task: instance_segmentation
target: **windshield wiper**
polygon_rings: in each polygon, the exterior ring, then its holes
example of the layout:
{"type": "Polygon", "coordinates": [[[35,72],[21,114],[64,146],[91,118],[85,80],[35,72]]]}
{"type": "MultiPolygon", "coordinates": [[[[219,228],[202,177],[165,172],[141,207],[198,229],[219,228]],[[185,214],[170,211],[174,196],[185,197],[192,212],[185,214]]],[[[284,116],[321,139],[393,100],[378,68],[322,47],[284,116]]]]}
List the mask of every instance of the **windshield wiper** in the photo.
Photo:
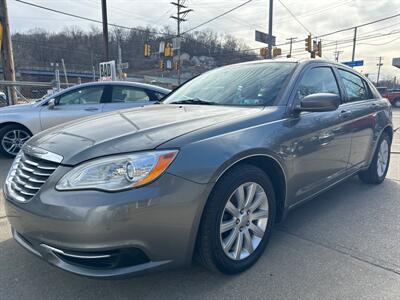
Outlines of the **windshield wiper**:
{"type": "Polygon", "coordinates": [[[179,100],[171,102],[168,104],[190,104],[207,105],[218,105],[218,103],[210,101],[205,101],[198,98],[196,98],[192,99],[179,100]]]}

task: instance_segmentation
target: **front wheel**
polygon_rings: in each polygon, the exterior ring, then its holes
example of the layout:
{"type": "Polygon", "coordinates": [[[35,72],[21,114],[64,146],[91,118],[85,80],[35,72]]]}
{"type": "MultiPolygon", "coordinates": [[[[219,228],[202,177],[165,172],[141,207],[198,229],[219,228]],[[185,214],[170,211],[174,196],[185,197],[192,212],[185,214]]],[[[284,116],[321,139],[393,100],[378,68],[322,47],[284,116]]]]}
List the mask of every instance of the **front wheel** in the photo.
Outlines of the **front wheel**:
{"type": "Polygon", "coordinates": [[[22,126],[18,125],[8,125],[0,129],[0,153],[8,157],[12,158],[16,156],[22,147],[25,142],[29,140],[32,135],[27,129],[22,126]]]}
{"type": "Polygon", "coordinates": [[[372,161],[368,169],[359,173],[359,178],[364,182],[370,184],[379,184],[383,182],[386,176],[388,170],[390,159],[390,149],[391,141],[389,135],[384,131],[380,139],[372,161]]]}
{"type": "Polygon", "coordinates": [[[251,165],[241,165],[236,167],[223,176],[217,183],[209,198],[204,211],[198,235],[196,254],[198,261],[207,268],[227,274],[234,274],[244,271],[252,266],[261,256],[268,242],[275,217],[275,195],[273,186],[267,175],[260,169],[251,165]]]}

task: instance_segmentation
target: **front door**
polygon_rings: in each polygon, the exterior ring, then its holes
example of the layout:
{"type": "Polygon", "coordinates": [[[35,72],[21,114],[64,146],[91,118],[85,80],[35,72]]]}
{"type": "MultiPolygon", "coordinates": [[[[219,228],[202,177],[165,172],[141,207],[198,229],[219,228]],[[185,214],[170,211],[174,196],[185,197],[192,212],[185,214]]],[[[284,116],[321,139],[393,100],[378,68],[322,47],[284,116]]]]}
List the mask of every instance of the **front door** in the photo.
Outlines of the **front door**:
{"type": "MultiPolygon", "coordinates": [[[[336,181],[346,173],[350,150],[351,138],[351,133],[347,131],[343,124],[345,119],[340,110],[325,112],[302,112],[297,116],[290,120],[291,125],[295,133],[291,143],[292,155],[292,170],[293,174],[291,186],[294,194],[293,203],[304,199],[312,195],[336,181]]],[[[341,95],[337,79],[331,67],[327,66],[318,66],[306,70],[301,78],[296,90],[294,102],[297,106],[305,96],[318,93],[330,93],[341,95]]]]}
{"type": "Polygon", "coordinates": [[[55,107],[50,110],[48,106],[44,106],[41,110],[40,117],[42,128],[43,130],[60,124],[80,118],[90,116],[102,112],[102,105],[101,100],[103,96],[104,86],[100,85],[94,86],[85,86],[65,93],[59,96],[55,100],[55,107]]]}

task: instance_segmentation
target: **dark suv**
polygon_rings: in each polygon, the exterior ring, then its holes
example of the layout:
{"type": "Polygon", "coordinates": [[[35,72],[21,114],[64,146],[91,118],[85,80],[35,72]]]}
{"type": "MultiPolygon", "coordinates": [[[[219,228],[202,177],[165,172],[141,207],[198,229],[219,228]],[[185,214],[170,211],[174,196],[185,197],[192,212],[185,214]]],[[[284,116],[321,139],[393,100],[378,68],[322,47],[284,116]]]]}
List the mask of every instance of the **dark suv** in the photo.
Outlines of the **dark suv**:
{"type": "Polygon", "coordinates": [[[5,184],[6,209],[14,237],[23,247],[54,265],[77,274],[99,277],[117,276],[190,264],[194,255],[204,266],[229,274],[238,273],[250,267],[262,254],[267,244],[273,224],[282,220],[287,212],[356,173],[365,183],[378,184],[384,180],[388,169],[393,131],[391,106],[366,78],[344,65],[321,60],[301,61],[259,61],[228,66],[210,71],[188,82],[167,97],[162,104],[104,114],[62,125],[38,134],[28,141],[16,158],[5,184]]]}

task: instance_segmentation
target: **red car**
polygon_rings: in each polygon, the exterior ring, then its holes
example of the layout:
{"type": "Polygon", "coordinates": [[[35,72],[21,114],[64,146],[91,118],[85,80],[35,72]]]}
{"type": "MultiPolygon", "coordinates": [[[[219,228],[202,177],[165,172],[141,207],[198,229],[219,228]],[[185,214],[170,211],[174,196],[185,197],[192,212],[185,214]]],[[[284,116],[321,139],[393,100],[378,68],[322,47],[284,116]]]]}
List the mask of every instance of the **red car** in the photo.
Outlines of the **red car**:
{"type": "Polygon", "coordinates": [[[381,95],[389,100],[392,105],[392,106],[400,108],[400,89],[392,89],[392,90],[385,87],[379,87],[377,88],[381,95]]]}

